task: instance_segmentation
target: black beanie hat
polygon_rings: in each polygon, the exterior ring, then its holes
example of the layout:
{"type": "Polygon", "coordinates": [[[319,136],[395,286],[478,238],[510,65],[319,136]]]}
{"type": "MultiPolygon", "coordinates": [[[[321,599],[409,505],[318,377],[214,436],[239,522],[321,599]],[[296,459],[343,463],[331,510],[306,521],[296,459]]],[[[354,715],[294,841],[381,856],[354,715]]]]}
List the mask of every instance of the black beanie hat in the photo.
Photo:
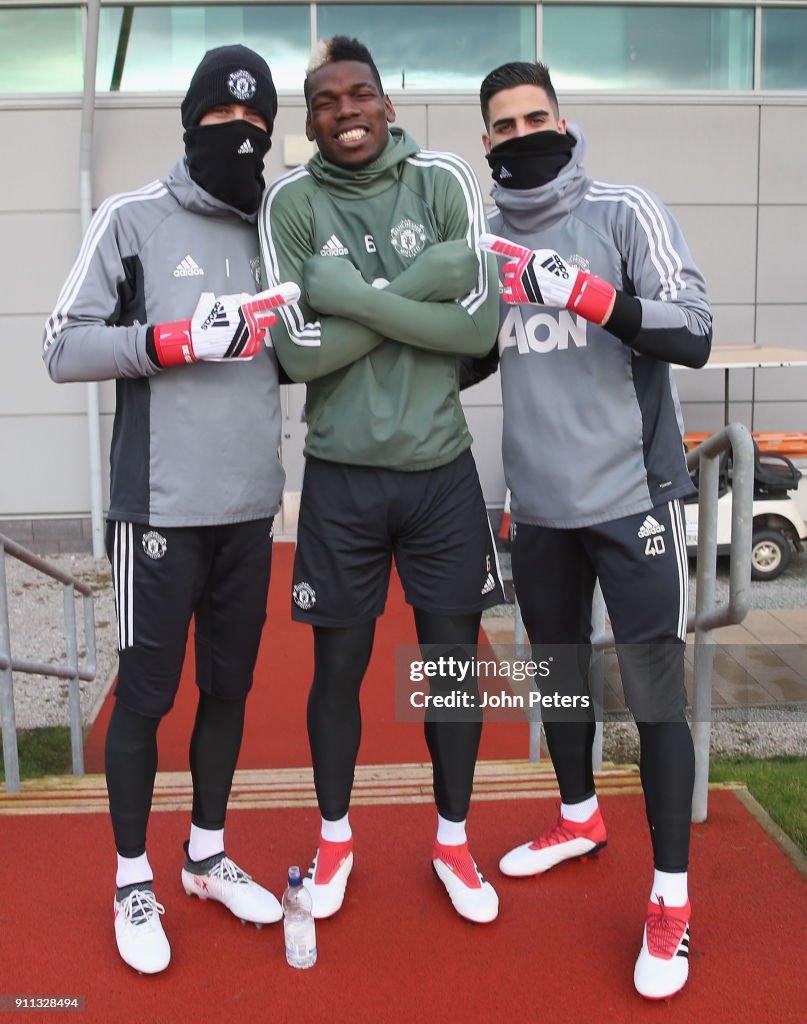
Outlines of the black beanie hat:
{"type": "Polygon", "coordinates": [[[185,129],[198,126],[200,120],[211,108],[223,104],[239,103],[259,111],[266,121],[268,132],[271,133],[277,110],[277,94],[268,65],[260,55],[243,45],[229,45],[210,50],[206,53],[193,75],[186,95],[181,105],[182,124],[185,129]]]}

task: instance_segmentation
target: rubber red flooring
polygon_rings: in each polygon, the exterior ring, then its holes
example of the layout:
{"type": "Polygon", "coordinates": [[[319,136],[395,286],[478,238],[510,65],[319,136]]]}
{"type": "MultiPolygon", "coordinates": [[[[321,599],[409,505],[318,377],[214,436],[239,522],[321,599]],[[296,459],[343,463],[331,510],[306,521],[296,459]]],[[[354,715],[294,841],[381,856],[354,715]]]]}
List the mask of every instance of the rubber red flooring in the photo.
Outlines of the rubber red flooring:
{"type": "MultiPolygon", "coordinates": [[[[112,905],[113,845],[105,814],[3,817],[0,823],[5,858],[0,889],[0,994],[84,996],[86,1011],[72,1019],[88,1022],[281,1022],[285,1024],[344,1021],[380,1024],[539,1022],[550,1024],[625,1024],[662,1021],[666,1024],[804,1024],[807,987],[804,956],[807,889],[803,879],[730,791],[712,792],[709,824],[693,828],[691,981],[670,1003],[645,1003],[633,991],[632,978],[650,879],[649,851],[642,801],[638,795],[603,797],[610,846],[596,861],[562,865],[539,880],[502,879],[495,867],[499,855],[554,815],[551,800],[479,802],[472,809],[473,850],[483,871],[498,886],[502,913],[493,925],[472,926],[457,917],[429,867],[434,811],[429,805],[359,806],[352,811],[357,857],[345,907],[333,920],[318,923],[319,963],[308,972],[295,972],[285,965],[281,927],[245,928],[222,907],[186,898],[178,881],[188,814],[154,813],[150,828],[150,853],[174,958],[168,970],[158,977],[140,977],[119,961],[113,938],[112,905]]],[[[233,810],[228,820],[228,849],[249,871],[279,892],[288,864],[307,862],[318,823],[315,810],[233,810]]],[[[58,1020],[59,1014],[9,1014],[3,1020],[58,1020]]]]}
{"type": "MultiPolygon", "coordinates": [[[[278,543],[274,547],[267,620],[257,662],[253,688],[247,706],[245,734],[238,765],[240,769],[310,766],[310,758],[305,721],[305,708],[313,670],[312,630],[308,626],[291,621],[290,598],[294,544],[278,543]]],[[[378,622],[373,655],[362,688],[363,733],[359,764],[380,764],[425,761],[428,757],[420,722],[396,721],[394,697],[395,646],[417,643],[411,609],[405,602],[400,582],[393,572],[386,610],[378,622]]],[[[188,744],[196,709],[193,646],[190,642],[176,704],[159,729],[159,771],[185,771],[188,766],[188,744]]],[[[525,722],[493,722],[485,726],[480,754],[483,759],[508,759],[528,756],[528,728],[525,722]]],[[[110,691],[85,745],[85,769],[88,773],[103,772],[104,739],[113,701],[110,691]]]]}

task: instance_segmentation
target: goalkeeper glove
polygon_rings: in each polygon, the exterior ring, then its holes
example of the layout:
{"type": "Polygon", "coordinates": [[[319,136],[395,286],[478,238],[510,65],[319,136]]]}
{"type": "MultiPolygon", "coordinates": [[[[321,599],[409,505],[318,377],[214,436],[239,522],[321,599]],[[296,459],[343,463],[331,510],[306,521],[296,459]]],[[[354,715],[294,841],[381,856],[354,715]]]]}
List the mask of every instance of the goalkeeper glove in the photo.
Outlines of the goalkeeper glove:
{"type": "Polygon", "coordinates": [[[254,296],[245,294],[216,296],[211,292],[203,293],[190,320],[155,325],[150,333],[153,347],[147,342],[149,353],[162,368],[199,361],[220,361],[234,359],[251,359],[261,350],[267,330],[278,319],[271,310],[287,302],[298,301],[300,292],[296,285],[286,283],[254,296]]]}
{"type": "Polygon", "coordinates": [[[520,303],[566,308],[597,324],[603,324],[612,311],[616,290],[610,283],[601,278],[568,265],[558,253],[550,249],[533,250],[492,234],[482,234],[479,240],[479,248],[510,259],[503,265],[502,272],[504,285],[503,300],[514,305],[520,303]]]}

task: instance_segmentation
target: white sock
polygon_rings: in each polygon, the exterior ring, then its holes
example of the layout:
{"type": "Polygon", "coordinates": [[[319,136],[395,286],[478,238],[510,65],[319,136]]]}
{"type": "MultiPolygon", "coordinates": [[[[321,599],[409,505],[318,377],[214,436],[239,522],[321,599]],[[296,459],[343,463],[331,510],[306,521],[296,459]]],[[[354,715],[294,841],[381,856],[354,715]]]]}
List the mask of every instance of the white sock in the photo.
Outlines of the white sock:
{"type": "Polygon", "coordinates": [[[665,905],[671,907],[682,907],[688,902],[688,872],[666,872],[655,869],[650,900],[654,903],[658,903],[660,898],[664,900],[665,905]]]}
{"type": "Polygon", "coordinates": [[[153,872],[146,853],[136,857],[124,857],[117,853],[117,862],[116,885],[119,888],[141,882],[153,881],[153,872]]]}
{"type": "Polygon", "coordinates": [[[322,817],[321,828],[321,837],[326,840],[332,842],[346,842],[352,838],[352,831],[349,820],[349,814],[345,814],[342,818],[335,820],[327,820],[322,817]]]}
{"type": "Polygon", "coordinates": [[[596,794],[578,803],[572,804],[561,803],[561,816],[565,819],[569,821],[580,823],[586,822],[598,808],[598,802],[596,794]]]}
{"type": "Polygon", "coordinates": [[[437,842],[445,846],[461,845],[466,842],[466,818],[460,822],[449,821],[438,814],[437,842]]]}
{"type": "Polygon", "coordinates": [[[188,853],[189,858],[194,861],[201,861],[224,851],[224,829],[213,830],[200,828],[191,823],[188,853]]]}

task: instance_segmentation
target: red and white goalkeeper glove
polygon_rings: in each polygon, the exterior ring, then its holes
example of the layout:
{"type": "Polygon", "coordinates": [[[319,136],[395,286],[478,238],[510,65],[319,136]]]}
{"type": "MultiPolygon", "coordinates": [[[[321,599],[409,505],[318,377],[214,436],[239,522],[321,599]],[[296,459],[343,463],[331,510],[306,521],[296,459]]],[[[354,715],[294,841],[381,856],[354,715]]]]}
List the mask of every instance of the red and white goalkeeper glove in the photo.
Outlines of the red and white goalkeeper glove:
{"type": "Polygon", "coordinates": [[[558,253],[550,249],[533,250],[495,235],[487,233],[480,236],[478,248],[509,259],[502,268],[504,302],[515,304],[530,304],[566,308],[597,324],[602,324],[611,311],[616,292],[614,287],[603,279],[567,264],[558,253]]]}
{"type": "Polygon", "coordinates": [[[247,323],[252,331],[256,333],[260,331],[265,335],[267,329],[277,322],[277,315],[272,311],[283,305],[291,305],[299,301],[301,294],[299,286],[292,282],[284,282],[247,298],[242,304],[241,309],[247,323]]]}
{"type": "Polygon", "coordinates": [[[219,361],[233,359],[251,359],[262,349],[267,329],[278,319],[271,310],[280,305],[299,300],[300,292],[296,285],[287,283],[254,296],[245,294],[216,296],[211,292],[202,293],[191,320],[156,325],[153,330],[154,345],[159,366],[166,367],[181,365],[198,361],[219,361]]]}

